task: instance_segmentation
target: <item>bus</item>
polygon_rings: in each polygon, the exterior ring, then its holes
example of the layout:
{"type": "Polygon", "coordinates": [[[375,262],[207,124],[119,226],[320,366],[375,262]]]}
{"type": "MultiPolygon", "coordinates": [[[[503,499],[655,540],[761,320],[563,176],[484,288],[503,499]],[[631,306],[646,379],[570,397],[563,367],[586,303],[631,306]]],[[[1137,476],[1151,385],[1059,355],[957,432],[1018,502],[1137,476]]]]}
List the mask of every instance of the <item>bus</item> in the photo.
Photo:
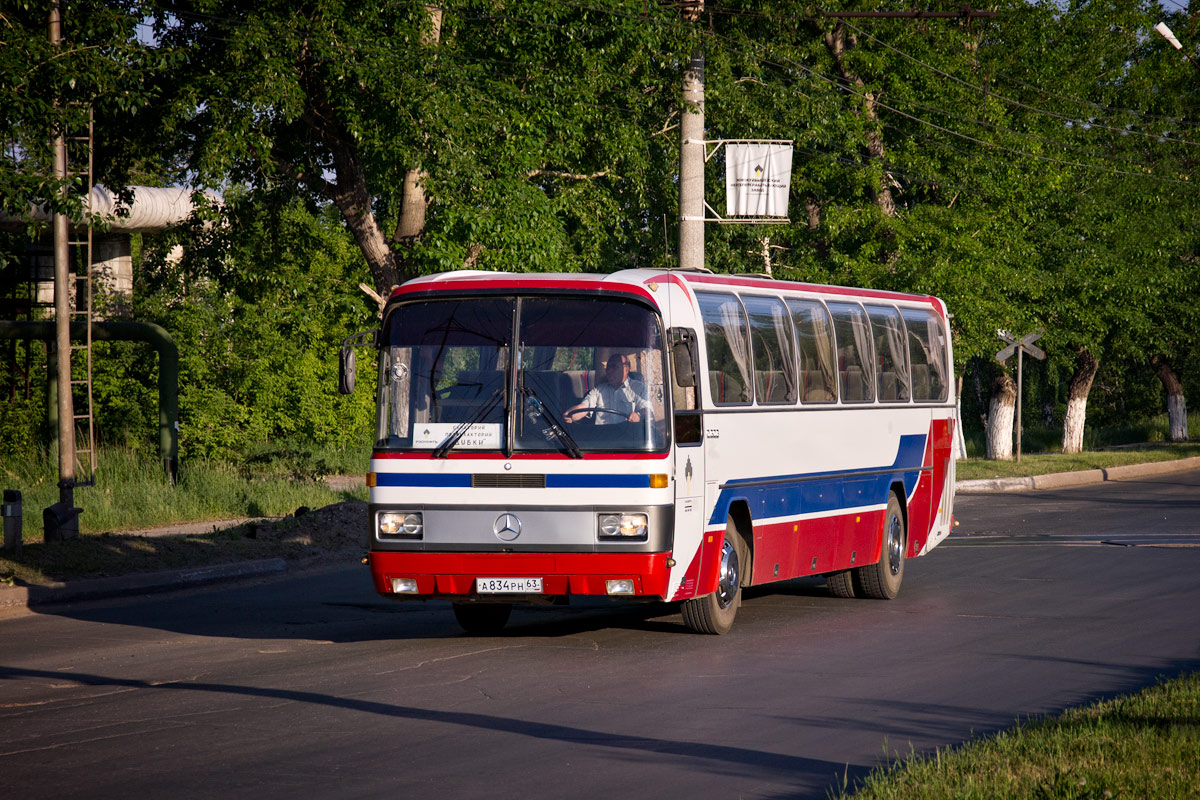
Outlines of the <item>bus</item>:
{"type": "Polygon", "coordinates": [[[377,431],[369,471],[370,575],[379,594],[394,599],[448,599],[463,630],[477,634],[495,633],[506,625],[514,604],[565,604],[578,595],[679,603],[684,625],[699,633],[729,632],[746,587],[821,575],[834,596],[892,599],[900,589],[906,560],[929,553],[952,530],[955,404],[949,314],[937,297],[689,271],[633,269],[609,274],[522,274],[458,271],[417,278],[394,288],[383,311],[381,327],[345,340],[341,391],[353,391],[353,345],[372,345],[378,356],[377,431]]]}

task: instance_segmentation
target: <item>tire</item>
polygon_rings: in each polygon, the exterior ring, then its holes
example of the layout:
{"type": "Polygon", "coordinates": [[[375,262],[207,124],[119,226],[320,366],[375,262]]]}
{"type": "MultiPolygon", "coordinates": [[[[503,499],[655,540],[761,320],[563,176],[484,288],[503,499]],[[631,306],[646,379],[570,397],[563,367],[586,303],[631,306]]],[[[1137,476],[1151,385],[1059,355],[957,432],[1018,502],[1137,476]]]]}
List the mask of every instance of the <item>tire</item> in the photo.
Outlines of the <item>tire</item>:
{"type": "Polygon", "coordinates": [[[720,572],[717,591],[704,596],[684,601],[681,611],[685,625],[694,632],[706,634],[722,635],[728,632],[732,627],[737,610],[741,603],[741,586],[745,569],[749,566],[746,547],[741,537],[736,531],[732,519],[727,522],[727,527],[723,545],[720,572]]]}
{"type": "Polygon", "coordinates": [[[828,589],[833,596],[840,598],[853,599],[856,595],[852,573],[850,569],[837,572],[830,573],[825,576],[828,589]]]}
{"type": "Polygon", "coordinates": [[[894,492],[889,495],[883,528],[881,555],[878,563],[856,569],[853,574],[856,593],[863,597],[874,599],[893,599],[898,594],[903,577],[905,552],[907,544],[906,527],[900,501],[894,492]]]}
{"type": "Polygon", "coordinates": [[[456,619],[465,632],[471,635],[493,635],[499,633],[505,626],[510,616],[513,605],[505,603],[453,603],[453,608],[456,619]]]}

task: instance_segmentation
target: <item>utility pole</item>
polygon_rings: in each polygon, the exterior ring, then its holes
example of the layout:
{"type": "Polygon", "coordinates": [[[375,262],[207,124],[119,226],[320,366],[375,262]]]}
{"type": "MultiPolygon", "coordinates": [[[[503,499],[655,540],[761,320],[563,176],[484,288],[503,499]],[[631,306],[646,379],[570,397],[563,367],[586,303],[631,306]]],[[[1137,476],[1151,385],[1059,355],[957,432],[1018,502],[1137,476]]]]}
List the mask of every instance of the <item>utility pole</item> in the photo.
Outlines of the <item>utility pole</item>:
{"type": "MultiPolygon", "coordinates": [[[[704,169],[705,165],[704,122],[704,56],[701,48],[697,47],[683,75],[683,91],[684,99],[681,120],[679,260],[679,269],[698,270],[704,268],[704,169]]],[[[694,22],[704,10],[704,1],[700,0],[684,11],[685,19],[694,22]]]]}
{"type": "MultiPolygon", "coordinates": [[[[68,248],[68,217],[60,209],[53,214],[54,299],[56,332],[59,484],[59,503],[47,509],[44,518],[53,524],[46,527],[46,538],[65,539],[78,534],[78,509],[74,508],[75,462],[74,409],[71,379],[70,304],[71,287],[68,248]]],[[[64,130],[58,130],[53,140],[53,166],[55,179],[60,182],[59,197],[64,209],[68,199],[66,142],[64,130]]],[[[49,15],[49,40],[53,47],[61,47],[61,17],[59,0],[52,0],[49,15]]]]}

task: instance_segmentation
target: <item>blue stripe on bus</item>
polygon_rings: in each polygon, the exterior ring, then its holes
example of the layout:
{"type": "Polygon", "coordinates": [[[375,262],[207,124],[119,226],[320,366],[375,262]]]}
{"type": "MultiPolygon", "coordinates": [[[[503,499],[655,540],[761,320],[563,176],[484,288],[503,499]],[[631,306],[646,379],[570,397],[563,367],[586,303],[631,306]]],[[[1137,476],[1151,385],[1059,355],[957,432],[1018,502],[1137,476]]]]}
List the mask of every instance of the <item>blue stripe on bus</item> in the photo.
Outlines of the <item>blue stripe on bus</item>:
{"type": "Polygon", "coordinates": [[[392,487],[402,486],[409,487],[428,487],[467,488],[471,487],[471,474],[436,474],[376,472],[376,485],[392,487]]]}
{"type": "Polygon", "coordinates": [[[650,476],[646,474],[547,474],[546,479],[546,488],[650,488],[650,476]]]}
{"type": "MultiPolygon", "coordinates": [[[[650,476],[645,474],[548,474],[546,478],[546,488],[650,488],[650,476]]],[[[426,487],[449,488],[470,488],[472,484],[472,474],[437,474],[376,472],[376,485],[383,487],[426,487]]]]}
{"type": "Polygon", "coordinates": [[[901,436],[896,457],[891,465],[861,469],[732,480],[725,483],[716,502],[709,525],[724,524],[731,504],[736,500],[746,500],[753,519],[758,520],[807,514],[827,513],[867,506],[881,506],[886,503],[890,486],[898,476],[903,482],[906,496],[910,496],[917,485],[923,463],[927,434],[901,436]]]}

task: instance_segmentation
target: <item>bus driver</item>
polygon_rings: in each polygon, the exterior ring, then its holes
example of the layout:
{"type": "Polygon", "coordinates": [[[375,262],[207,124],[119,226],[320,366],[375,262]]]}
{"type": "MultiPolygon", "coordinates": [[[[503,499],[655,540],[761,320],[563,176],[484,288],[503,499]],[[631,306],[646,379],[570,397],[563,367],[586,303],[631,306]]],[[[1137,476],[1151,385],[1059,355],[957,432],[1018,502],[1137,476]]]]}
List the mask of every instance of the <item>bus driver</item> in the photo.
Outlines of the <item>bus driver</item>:
{"type": "Polygon", "coordinates": [[[582,401],[564,412],[566,423],[574,423],[580,415],[590,413],[592,409],[597,409],[595,425],[625,422],[638,422],[642,420],[642,413],[649,414],[651,407],[646,395],[646,388],[642,382],[629,377],[630,368],[627,356],[614,353],[607,362],[605,369],[605,382],[599,384],[588,392],[582,401]]]}

